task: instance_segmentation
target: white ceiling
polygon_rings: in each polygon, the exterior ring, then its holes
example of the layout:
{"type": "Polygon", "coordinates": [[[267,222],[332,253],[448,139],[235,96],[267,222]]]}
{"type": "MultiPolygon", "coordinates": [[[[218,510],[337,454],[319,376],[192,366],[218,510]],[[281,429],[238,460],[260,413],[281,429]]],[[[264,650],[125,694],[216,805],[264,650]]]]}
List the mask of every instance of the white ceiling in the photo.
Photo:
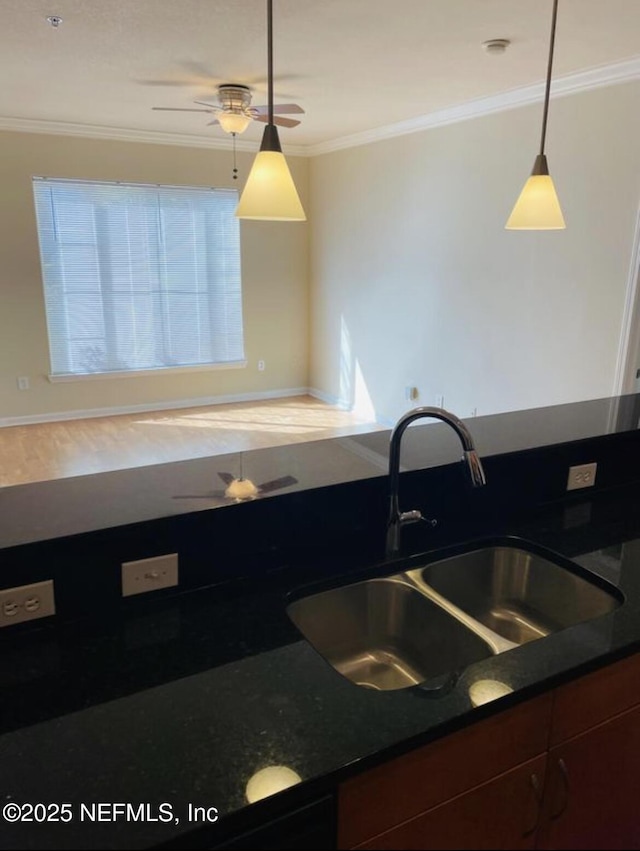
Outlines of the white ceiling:
{"type": "MultiPolygon", "coordinates": [[[[467,102],[541,82],[545,77],[552,4],[551,0],[274,0],[274,62],[276,102],[297,102],[306,110],[300,127],[280,130],[283,145],[315,146],[434,113],[467,102]],[[480,44],[490,38],[509,38],[513,44],[503,56],[486,55],[480,44]]],[[[153,112],[151,106],[191,107],[194,99],[211,99],[219,83],[242,83],[252,86],[255,104],[266,103],[266,0],[0,0],[3,25],[0,40],[2,83],[0,90],[0,126],[11,126],[10,118],[188,135],[204,141],[225,135],[205,114],[153,112]],[[45,17],[54,14],[64,18],[59,29],[50,28],[45,17]]],[[[553,78],[640,57],[640,0],[560,0],[553,78]]],[[[241,138],[258,143],[263,125],[253,123],[241,138]]]]}

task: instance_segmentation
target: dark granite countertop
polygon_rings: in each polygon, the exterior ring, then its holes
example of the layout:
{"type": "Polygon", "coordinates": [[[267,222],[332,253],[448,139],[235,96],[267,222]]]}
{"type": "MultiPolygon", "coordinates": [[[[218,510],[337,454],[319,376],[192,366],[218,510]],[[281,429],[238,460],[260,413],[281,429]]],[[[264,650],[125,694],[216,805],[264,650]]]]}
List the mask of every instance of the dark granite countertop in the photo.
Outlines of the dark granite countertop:
{"type": "Polygon", "coordinates": [[[11,823],[0,814],[0,847],[24,849],[211,847],[227,836],[332,790],[341,779],[464,726],[640,648],[640,464],[638,420],[640,394],[475,419],[468,423],[489,476],[480,498],[464,490],[456,463],[459,448],[446,427],[436,423],[409,429],[403,443],[402,505],[433,510],[442,521],[435,531],[407,528],[403,565],[436,560],[464,542],[512,535],[562,554],[620,588],[625,604],[610,614],[467,667],[451,691],[429,696],[420,687],[381,692],[360,688],[341,676],[304,640],[285,612],[288,599],[333,583],[396,572],[400,564],[381,563],[387,496],[388,431],[243,454],[245,473],[258,481],[291,474],[298,484],[275,497],[234,506],[211,499],[173,499],[176,494],[208,493],[221,469],[235,473],[233,456],[226,456],[0,489],[0,557],[5,587],[54,578],[57,614],[52,620],[0,630],[0,804],[65,804],[58,821],[39,823],[40,815],[55,816],[56,809],[34,811],[33,821],[11,823]],[[180,588],[133,600],[121,599],[120,563],[169,552],[180,552],[180,588]],[[246,786],[255,773],[268,766],[286,766],[302,778],[299,784],[257,803],[247,803],[246,786]],[[569,465],[598,461],[597,487],[585,495],[565,494],[569,465]],[[468,688],[479,679],[499,680],[513,691],[490,704],[473,707],[468,688]],[[80,806],[145,804],[144,820],[121,814],[92,822],[80,806]],[[189,821],[189,804],[219,811],[219,823],[203,827],[189,821]]]}
{"type": "MultiPolygon", "coordinates": [[[[243,474],[257,484],[290,475],[296,483],[264,495],[268,498],[386,476],[388,464],[389,429],[317,441],[147,466],[0,488],[0,549],[44,540],[213,509],[235,509],[220,493],[222,483],[217,473],[243,474]]],[[[472,418],[466,421],[481,458],[637,430],[640,413],[640,393],[472,418]]],[[[439,422],[422,421],[412,426],[403,437],[402,470],[407,471],[448,464],[459,457],[459,444],[452,430],[439,422]]]]}
{"type": "MultiPolygon", "coordinates": [[[[602,493],[584,504],[548,505],[491,533],[520,536],[571,558],[619,587],[626,600],[615,612],[468,667],[450,692],[434,700],[418,688],[381,692],[360,688],[340,676],[302,639],[285,612],[289,594],[299,594],[302,581],[320,578],[326,554],[319,543],[310,549],[306,571],[284,569],[258,578],[151,601],[119,616],[64,623],[0,639],[3,700],[0,705],[0,781],[3,803],[71,803],[71,823],[0,823],[0,846],[10,848],[144,848],[163,843],[209,848],[229,823],[308,793],[318,794],[353,773],[474,721],[640,648],[640,489],[628,487],[602,493]],[[80,803],[148,803],[157,817],[160,804],[171,805],[171,821],[81,821],[80,803]],[[303,783],[258,804],[247,804],[246,784],[259,769],[275,765],[291,768],[303,783]],[[500,680],[514,691],[494,702],[474,709],[469,696],[469,685],[480,679],[500,680]],[[217,808],[223,819],[205,835],[188,822],[188,804],[217,808]]],[[[438,557],[432,552],[412,557],[411,565],[438,557]]],[[[393,572],[391,565],[371,570],[393,572]]]]}

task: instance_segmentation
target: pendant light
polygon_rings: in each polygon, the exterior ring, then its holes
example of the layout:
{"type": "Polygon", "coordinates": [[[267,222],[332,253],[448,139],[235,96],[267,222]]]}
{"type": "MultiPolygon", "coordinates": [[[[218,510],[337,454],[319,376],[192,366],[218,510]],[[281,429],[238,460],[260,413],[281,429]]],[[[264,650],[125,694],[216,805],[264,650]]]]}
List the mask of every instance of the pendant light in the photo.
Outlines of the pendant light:
{"type": "Polygon", "coordinates": [[[265,127],[260,149],[255,159],[235,213],[239,219],[284,221],[305,221],[306,217],[280,144],[277,128],[273,120],[273,45],[272,0],[267,0],[268,46],[268,122],[265,127]]]}
{"type": "Polygon", "coordinates": [[[548,114],[558,4],[558,0],[554,0],[544,105],[540,152],[536,158],[532,171],[514,207],[505,227],[511,230],[545,230],[564,229],[566,226],[552,179],[549,172],[545,149],[546,134],[548,114]]]}

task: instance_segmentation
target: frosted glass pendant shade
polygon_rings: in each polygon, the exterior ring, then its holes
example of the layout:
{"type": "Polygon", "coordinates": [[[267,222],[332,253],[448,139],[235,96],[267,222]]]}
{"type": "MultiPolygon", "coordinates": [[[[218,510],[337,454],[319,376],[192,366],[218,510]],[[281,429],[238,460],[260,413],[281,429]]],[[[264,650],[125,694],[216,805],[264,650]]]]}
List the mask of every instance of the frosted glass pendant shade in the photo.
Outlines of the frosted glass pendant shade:
{"type": "Polygon", "coordinates": [[[261,148],[255,159],[235,213],[238,218],[253,220],[296,221],[306,221],[306,216],[285,158],[280,148],[276,126],[266,125],[261,148]]]}
{"type": "Polygon", "coordinates": [[[512,230],[557,230],[566,228],[565,222],[554,185],[547,168],[546,157],[542,156],[537,158],[532,174],[527,180],[504,228],[512,230]]]}
{"type": "Polygon", "coordinates": [[[298,220],[305,221],[306,217],[284,155],[274,151],[260,151],[256,157],[236,211],[236,216],[242,219],[294,221],[298,220]]]}

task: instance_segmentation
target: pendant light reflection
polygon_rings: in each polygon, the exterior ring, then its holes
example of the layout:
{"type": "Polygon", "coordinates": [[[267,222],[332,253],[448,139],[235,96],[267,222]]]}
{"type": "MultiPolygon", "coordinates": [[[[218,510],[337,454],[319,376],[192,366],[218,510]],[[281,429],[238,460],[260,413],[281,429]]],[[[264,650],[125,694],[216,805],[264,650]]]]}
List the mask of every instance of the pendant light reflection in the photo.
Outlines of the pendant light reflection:
{"type": "Polygon", "coordinates": [[[482,679],[473,683],[469,688],[469,696],[473,707],[477,707],[493,701],[505,696],[513,692],[513,688],[502,681],[490,679],[482,679]]]}
{"type": "Polygon", "coordinates": [[[532,172],[516,202],[505,228],[511,230],[553,230],[564,229],[566,226],[555,188],[549,172],[546,156],[544,152],[546,137],[555,36],[558,4],[558,0],[554,0],[553,8],[549,55],[545,92],[540,152],[536,158],[532,172]]]}
{"type": "Polygon", "coordinates": [[[249,803],[254,803],[288,788],[301,782],[301,776],[289,767],[281,765],[273,765],[261,769],[253,774],[246,785],[245,796],[249,803]]]}
{"type": "Polygon", "coordinates": [[[264,130],[261,146],[252,167],[235,213],[238,218],[252,220],[293,221],[306,221],[306,216],[287,163],[282,150],[277,129],[273,120],[273,19],[272,0],[267,0],[268,48],[268,122],[264,130]]]}

